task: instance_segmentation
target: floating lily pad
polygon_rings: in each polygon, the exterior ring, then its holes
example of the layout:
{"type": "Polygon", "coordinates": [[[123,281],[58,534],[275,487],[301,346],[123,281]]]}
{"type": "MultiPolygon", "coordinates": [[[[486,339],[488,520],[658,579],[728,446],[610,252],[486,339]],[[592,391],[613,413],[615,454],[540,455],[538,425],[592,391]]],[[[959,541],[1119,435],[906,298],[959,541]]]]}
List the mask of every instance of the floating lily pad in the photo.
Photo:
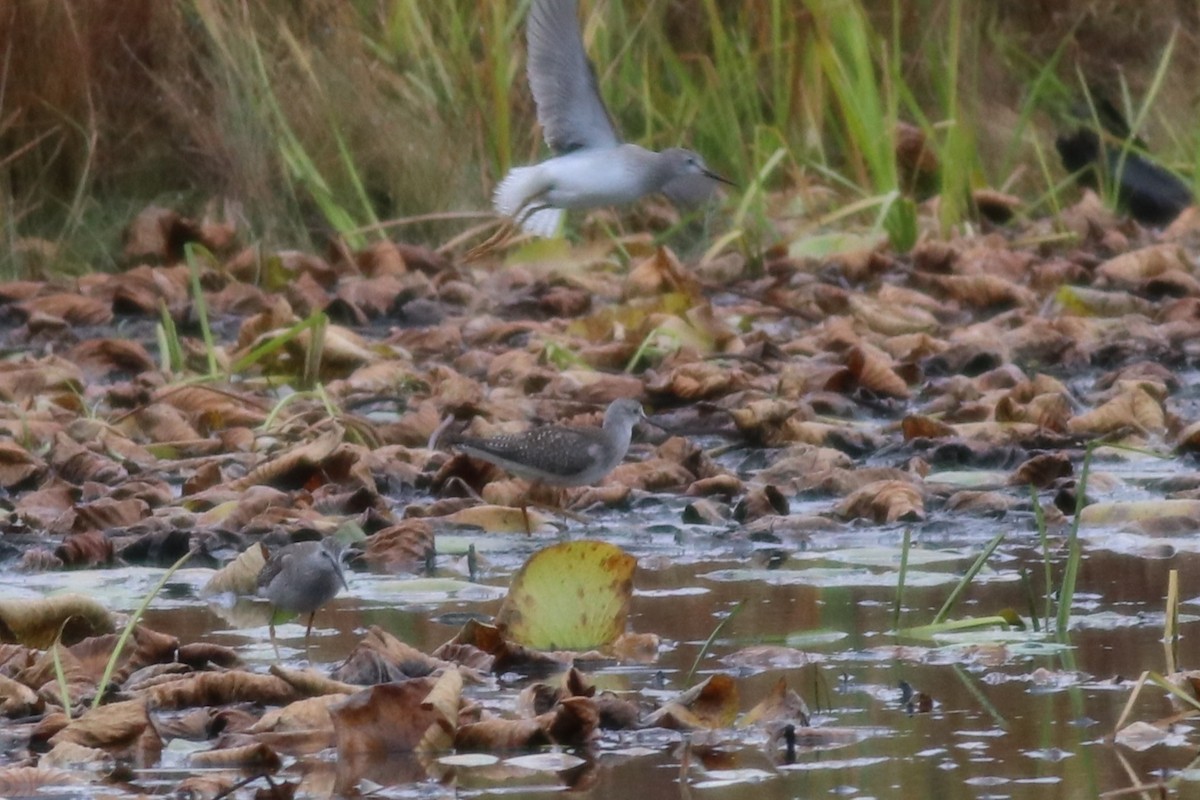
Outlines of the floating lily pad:
{"type": "Polygon", "coordinates": [[[526,646],[546,650],[558,649],[583,650],[609,644],[625,631],[636,559],[614,545],[605,542],[584,540],[558,544],[542,549],[529,558],[514,578],[496,620],[510,638],[526,646]]]}

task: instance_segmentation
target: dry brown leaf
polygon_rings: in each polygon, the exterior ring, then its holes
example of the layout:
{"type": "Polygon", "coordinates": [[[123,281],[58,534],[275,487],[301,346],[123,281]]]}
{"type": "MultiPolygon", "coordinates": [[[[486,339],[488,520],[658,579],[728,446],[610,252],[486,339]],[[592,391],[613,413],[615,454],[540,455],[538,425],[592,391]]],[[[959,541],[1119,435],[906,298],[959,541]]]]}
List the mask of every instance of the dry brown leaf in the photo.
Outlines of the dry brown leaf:
{"type": "Polygon", "coordinates": [[[1022,463],[1008,480],[1011,485],[1022,486],[1032,485],[1040,489],[1051,488],[1059,479],[1068,477],[1073,474],[1073,469],[1070,459],[1065,453],[1056,452],[1039,454],[1022,463]]]}
{"type": "Polygon", "coordinates": [[[808,404],[778,399],[765,399],[752,401],[731,411],[730,415],[738,429],[751,443],[769,447],[779,446],[793,441],[792,429],[795,423],[811,420],[816,415],[808,404]]]}
{"type": "Polygon", "coordinates": [[[739,501],[734,510],[734,518],[739,522],[745,524],[764,517],[777,516],[786,516],[790,511],[788,499],[780,492],[778,488],[770,484],[753,488],[743,499],[739,501]]]}
{"type": "Polygon", "coordinates": [[[644,461],[624,463],[615,468],[604,481],[649,492],[677,491],[691,484],[697,477],[681,464],[661,458],[652,458],[644,461]]]}
{"type": "Polygon", "coordinates": [[[223,705],[246,702],[268,705],[284,705],[301,699],[295,688],[275,676],[255,674],[239,670],[217,673],[198,673],[155,686],[146,695],[149,706],[157,710],[168,710],[210,705],[223,705]]]}
{"type": "Polygon", "coordinates": [[[680,365],[647,381],[646,387],[650,392],[674,396],[679,399],[693,401],[699,399],[725,395],[745,389],[748,385],[748,379],[740,369],[730,367],[707,361],[695,361],[680,365]]]}
{"type": "Polygon", "coordinates": [[[156,393],[154,401],[166,403],[176,408],[184,414],[195,428],[204,435],[211,431],[242,427],[255,429],[265,421],[267,413],[261,406],[260,402],[226,391],[219,390],[215,387],[200,385],[185,385],[162,390],[156,393]]]}
{"type": "Polygon", "coordinates": [[[90,710],[73,721],[49,739],[51,745],[61,742],[72,742],[80,745],[116,751],[128,748],[143,736],[148,728],[152,731],[144,700],[138,699],[104,705],[90,710]]]}
{"type": "Polygon", "coordinates": [[[1102,405],[1069,420],[1067,427],[1070,432],[1077,435],[1102,435],[1125,430],[1148,434],[1161,434],[1165,432],[1166,419],[1161,400],[1152,395],[1144,386],[1134,384],[1102,405]]]}
{"type": "MultiPolygon", "coordinates": [[[[905,380],[894,371],[891,358],[881,350],[865,345],[859,345],[850,349],[846,355],[845,362],[847,372],[855,385],[881,395],[899,398],[907,398],[910,394],[905,380]]],[[[828,387],[837,391],[846,391],[849,387],[835,378],[828,387]]]]}
{"type": "Polygon", "coordinates": [[[0,441],[0,487],[10,489],[33,477],[38,476],[45,470],[45,465],[42,460],[14,441],[0,441]]]}
{"type": "Polygon", "coordinates": [[[266,563],[266,558],[262,547],[256,544],[249,547],[235,558],[213,574],[201,589],[201,597],[207,597],[227,592],[239,595],[252,596],[258,591],[258,577],[266,563]]]}
{"type": "Polygon", "coordinates": [[[997,403],[994,414],[997,422],[1028,422],[1051,431],[1062,432],[1066,430],[1073,411],[1072,403],[1066,393],[1049,393],[1039,395],[1022,404],[1009,396],[1001,398],[997,403]]]}
{"type": "Polygon", "coordinates": [[[1022,308],[1031,308],[1038,300],[1032,291],[998,275],[987,273],[964,275],[928,276],[924,279],[951,298],[968,307],[982,309],[1017,307],[1022,308]]]}
{"type": "Polygon", "coordinates": [[[769,694],[738,720],[738,727],[777,725],[788,723],[806,727],[809,725],[809,709],[802,697],[788,687],[786,678],[781,676],[772,688],[769,694]]]}
{"type": "Polygon", "coordinates": [[[651,256],[640,261],[631,268],[624,282],[625,298],[652,295],[658,295],[670,292],[679,293],[698,299],[701,295],[699,285],[689,271],[685,269],[673,252],[665,247],[658,247],[651,256]]]}
{"type": "Polygon", "coordinates": [[[433,657],[456,661],[460,665],[483,669],[489,666],[493,673],[501,674],[507,671],[528,671],[560,669],[575,659],[575,653],[563,654],[539,651],[525,648],[506,639],[497,627],[472,619],[467,622],[454,638],[434,650],[433,657]],[[491,658],[491,665],[475,651],[480,651],[491,658]]]}
{"type": "Polygon", "coordinates": [[[125,373],[136,375],[154,370],[157,364],[139,341],[107,338],[106,339],[88,339],[77,345],[68,352],[67,357],[79,366],[86,375],[92,378],[106,377],[114,373],[125,373]]]}
{"type": "Polygon", "coordinates": [[[445,522],[455,525],[467,526],[494,533],[516,533],[535,532],[552,529],[551,517],[534,509],[521,507],[527,500],[529,492],[527,483],[506,480],[501,486],[494,483],[488,484],[483,494],[484,499],[488,504],[464,508],[442,518],[445,522]],[[497,501],[507,501],[510,505],[497,505],[497,501]]]}
{"type": "Polygon", "coordinates": [[[111,771],[115,763],[114,756],[102,749],[84,746],[73,742],[61,741],[54,745],[51,750],[39,758],[39,765],[44,768],[84,770],[90,769],[98,772],[107,773],[111,771]]]}
{"type": "Polygon", "coordinates": [[[416,678],[400,683],[390,683],[373,686],[347,698],[330,708],[335,734],[335,745],[339,759],[369,755],[379,756],[416,750],[430,726],[440,726],[442,719],[438,709],[426,701],[437,682],[434,678],[416,678]]]}
{"type": "Polygon", "coordinates": [[[188,761],[193,767],[209,769],[253,769],[260,772],[273,772],[282,768],[282,760],[277,752],[264,742],[242,744],[231,747],[219,747],[212,750],[195,752],[190,755],[188,761]]]}
{"type": "Polygon", "coordinates": [[[554,708],[536,718],[553,743],[566,747],[583,747],[589,745],[596,735],[599,725],[599,711],[593,698],[586,696],[569,696],[561,699],[554,708]]]}
{"type": "Polygon", "coordinates": [[[242,478],[228,485],[234,491],[240,491],[256,485],[268,485],[287,490],[305,486],[312,479],[323,474],[323,463],[342,443],[344,432],[338,425],[331,424],[325,432],[288,450],[253,469],[242,478]]]}
{"type": "Polygon", "coordinates": [[[31,325],[36,321],[40,325],[44,325],[48,322],[74,327],[105,325],[112,321],[113,315],[111,304],[99,299],[78,294],[62,293],[40,296],[16,305],[28,318],[31,325]]]}
{"type": "Polygon", "coordinates": [[[901,431],[906,441],[921,438],[929,439],[948,438],[954,435],[954,427],[934,418],[922,415],[908,415],[901,421],[901,431]]]}
{"type": "Polygon", "coordinates": [[[422,520],[409,519],[375,532],[368,537],[364,557],[368,564],[374,568],[389,572],[395,572],[411,568],[425,563],[434,549],[434,537],[432,525],[422,520]]]}
{"type": "Polygon", "coordinates": [[[1001,517],[1018,505],[1018,500],[995,491],[985,491],[963,490],[953,494],[946,499],[945,508],[948,512],[986,516],[1001,517]]]}
{"type": "Polygon", "coordinates": [[[328,745],[333,745],[333,726],[330,710],[331,706],[342,701],[345,696],[338,694],[330,694],[299,700],[277,709],[271,709],[254,724],[245,730],[246,733],[256,734],[267,732],[281,733],[303,731],[328,733],[328,745]]]}
{"type": "MultiPolygon", "coordinates": [[[[909,303],[890,301],[882,296],[877,299],[866,295],[854,294],[849,299],[851,313],[874,331],[888,337],[934,331],[939,326],[936,317],[928,310],[909,303]]],[[[912,292],[912,294],[923,298],[927,296],[912,292]]]]}
{"type": "MultiPolygon", "coordinates": [[[[53,356],[41,359],[26,358],[18,360],[0,362],[0,401],[23,402],[38,398],[42,395],[61,392],[82,394],[84,383],[84,375],[77,365],[60,357],[53,356]]],[[[23,424],[18,434],[25,435],[26,430],[23,424]]]]}
{"type": "Polygon", "coordinates": [[[608,648],[614,658],[624,663],[636,663],[649,664],[657,661],[661,642],[660,635],[653,633],[642,633],[627,631],[619,636],[608,648]]]}
{"type": "MultiPolygon", "coordinates": [[[[140,624],[133,628],[131,636],[127,639],[120,657],[115,664],[110,679],[112,686],[122,686],[128,676],[151,665],[174,662],[179,646],[179,641],[176,637],[155,631],[140,624]]],[[[90,637],[69,647],[69,652],[77,662],[81,672],[93,686],[98,685],[112,658],[112,654],[121,636],[114,633],[101,636],[90,637]]]]}
{"type": "Polygon", "coordinates": [[[1177,244],[1157,244],[1117,255],[1101,264],[1095,270],[1096,276],[1112,285],[1127,288],[1135,288],[1151,279],[1173,270],[1190,271],[1190,266],[1182,249],[1177,244]]]}
{"type": "Polygon", "coordinates": [[[455,733],[453,745],[456,750],[466,752],[489,752],[519,750],[541,748],[553,743],[548,733],[538,719],[522,719],[516,720],[492,718],[459,726],[455,733]]]}
{"type": "Polygon", "coordinates": [[[753,645],[733,652],[722,658],[723,662],[741,669],[759,670],[770,669],[796,669],[822,660],[820,656],[814,655],[796,648],[779,645],[753,645]]]}
{"type": "Polygon", "coordinates": [[[43,711],[45,704],[31,688],[0,673],[0,716],[10,719],[32,716],[43,711]]]}
{"type": "Polygon", "coordinates": [[[730,727],[736,717],[738,709],[738,694],[735,682],[729,675],[715,674],[696,686],[684,692],[647,717],[646,725],[682,730],[711,729],[730,727]]]}
{"type": "Polygon", "coordinates": [[[0,769],[0,796],[13,797],[47,797],[46,789],[81,786],[88,782],[85,775],[45,766],[32,767],[26,766],[8,766],[0,769]]]}
{"type": "Polygon", "coordinates": [[[416,677],[423,677],[454,667],[449,662],[427,655],[398,639],[377,626],[371,626],[366,635],[357,645],[344,662],[333,671],[332,676],[335,680],[360,686],[402,681],[416,677]]]}
{"type": "Polygon", "coordinates": [[[81,594],[70,593],[35,599],[0,598],[0,641],[21,643],[41,649],[49,647],[62,629],[62,642],[69,644],[95,634],[110,633],[114,628],[114,619],[108,610],[94,598],[81,594]]]}
{"type": "Polygon", "coordinates": [[[890,523],[900,521],[919,521],[925,518],[923,499],[921,490],[912,483],[898,480],[885,480],[868,484],[855,491],[838,505],[836,513],[844,519],[864,518],[879,523],[890,523]]]}

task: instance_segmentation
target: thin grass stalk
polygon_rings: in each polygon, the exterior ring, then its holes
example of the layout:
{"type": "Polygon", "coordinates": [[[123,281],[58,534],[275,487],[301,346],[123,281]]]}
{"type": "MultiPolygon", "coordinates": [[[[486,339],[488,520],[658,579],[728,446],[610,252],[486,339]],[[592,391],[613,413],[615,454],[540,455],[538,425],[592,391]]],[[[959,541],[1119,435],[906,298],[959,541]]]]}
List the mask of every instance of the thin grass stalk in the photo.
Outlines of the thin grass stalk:
{"type": "MultiPolygon", "coordinates": [[[[1130,124],[1129,134],[1123,142],[1113,177],[1113,186],[1119,186],[1125,163],[1145,122],[1151,107],[1160,92],[1171,62],[1179,31],[1178,25],[1172,29],[1171,35],[1158,62],[1151,83],[1142,99],[1130,124]]],[[[1122,88],[1127,89],[1126,84],[1122,80],[1122,88]]],[[[1126,107],[1133,107],[1130,103],[1126,107]]]]}
{"type": "Polygon", "coordinates": [[[1020,583],[1022,591],[1026,598],[1028,611],[1034,632],[1041,632],[1043,626],[1039,623],[1037,604],[1033,587],[1029,572],[1022,566],[1020,570],[1020,583]]]}
{"type": "MultiPolygon", "coordinates": [[[[367,226],[378,226],[379,221],[362,181],[359,170],[342,134],[337,120],[329,110],[329,103],[323,91],[323,84],[304,47],[286,27],[280,27],[280,34],[290,51],[295,62],[300,65],[307,77],[314,93],[321,98],[326,114],[327,123],[337,146],[339,157],[346,177],[350,184],[362,218],[367,220],[367,226]]],[[[359,225],[345,228],[338,228],[339,232],[349,237],[356,236],[356,232],[365,226],[359,225]]],[[[273,89],[269,83],[263,88],[273,96],[273,89]]],[[[385,238],[378,232],[376,238],[385,238]]],[[[315,163],[312,168],[315,172],[315,163]]]]}
{"type": "Polygon", "coordinates": [[[937,625],[943,622],[950,611],[991,556],[1005,538],[1006,533],[1002,531],[991,539],[957,584],[935,616],[931,624],[937,625]]]}
{"type": "Polygon", "coordinates": [[[320,367],[323,359],[325,338],[328,318],[323,312],[316,320],[310,329],[309,344],[306,349],[300,388],[304,390],[313,389],[318,383],[320,376],[320,367]]]}
{"type": "Polygon", "coordinates": [[[1042,554],[1044,589],[1044,626],[1049,627],[1053,603],[1052,589],[1053,585],[1053,574],[1045,514],[1041,506],[1036,487],[1030,483],[1030,490],[1036,525],[1042,554]]]}
{"type": "Polygon", "coordinates": [[[193,553],[189,551],[174,563],[164,574],[145,598],[130,618],[118,639],[113,651],[108,660],[97,688],[97,692],[92,704],[93,710],[101,704],[107,687],[125,646],[134,628],[139,622],[150,604],[177,570],[181,568],[191,557],[193,553]]]}
{"type": "Polygon", "coordinates": [[[185,259],[189,269],[189,282],[192,293],[193,303],[204,343],[209,377],[217,376],[219,364],[216,355],[216,346],[209,323],[208,312],[205,296],[200,281],[200,260],[202,256],[211,262],[215,259],[203,246],[190,242],[184,245],[185,259]]]}
{"type": "Polygon", "coordinates": [[[159,346],[161,367],[164,371],[170,374],[180,373],[184,367],[184,358],[182,344],[175,323],[164,300],[159,300],[160,322],[156,327],[156,338],[159,346]]]}
{"type": "Polygon", "coordinates": [[[1169,570],[1164,627],[1165,674],[1172,675],[1177,672],[1179,639],[1178,621],[1179,601],[1179,580],[1178,569],[1169,570]]]}
{"type": "Polygon", "coordinates": [[[702,646],[691,666],[684,681],[684,688],[690,687],[701,662],[722,630],[741,612],[746,605],[745,599],[739,601],[730,611],[714,628],[702,646]]]}
{"type": "Polygon", "coordinates": [[[903,604],[903,599],[905,584],[908,568],[909,555],[911,547],[911,527],[906,527],[904,531],[901,550],[901,559],[899,567],[892,619],[892,630],[898,630],[903,604]]]}
{"type": "Polygon", "coordinates": [[[328,321],[324,312],[318,311],[284,331],[259,345],[231,365],[229,374],[234,375],[242,373],[265,357],[277,351],[293,340],[302,332],[316,327],[328,321]]]}
{"type": "Polygon", "coordinates": [[[1075,591],[1081,557],[1081,547],[1078,536],[1078,531],[1080,524],[1080,514],[1086,501],[1086,491],[1093,453],[1097,443],[1092,443],[1087,446],[1079,480],[1076,487],[1077,493],[1073,519],[1068,536],[1068,556],[1060,587],[1058,613],[1056,619],[1056,633],[1059,640],[1065,643],[1069,639],[1068,632],[1071,608],[1075,591]]]}
{"type": "Polygon", "coordinates": [[[952,664],[952,671],[973,698],[988,714],[999,728],[1006,731],[1011,727],[1007,720],[999,710],[988,698],[959,664],[952,664]]]}
{"type": "Polygon", "coordinates": [[[54,641],[51,647],[51,653],[57,687],[64,714],[69,723],[72,718],[72,711],[69,688],[61,658],[60,652],[62,635],[66,626],[70,621],[71,617],[67,617],[60,625],[54,641]]]}
{"type": "Polygon", "coordinates": [[[289,178],[303,188],[320,210],[322,215],[334,230],[345,237],[348,245],[355,250],[366,246],[366,240],[360,235],[349,233],[360,228],[361,224],[338,202],[334,192],[288,121],[274,89],[262,50],[255,34],[251,30],[248,40],[253,66],[257,76],[260,98],[274,124],[278,138],[278,151],[286,166],[289,178]]]}

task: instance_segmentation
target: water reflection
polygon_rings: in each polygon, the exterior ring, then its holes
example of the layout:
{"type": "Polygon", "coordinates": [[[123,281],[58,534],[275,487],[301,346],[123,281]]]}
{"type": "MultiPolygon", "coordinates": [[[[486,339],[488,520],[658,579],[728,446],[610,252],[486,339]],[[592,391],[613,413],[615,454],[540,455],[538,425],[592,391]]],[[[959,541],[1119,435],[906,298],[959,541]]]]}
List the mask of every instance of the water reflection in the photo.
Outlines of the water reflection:
{"type": "MultiPolygon", "coordinates": [[[[781,675],[808,701],[819,727],[853,730],[849,739],[788,754],[785,736],[732,732],[714,741],[660,730],[609,735],[584,757],[586,765],[566,774],[520,771],[501,760],[490,768],[456,765],[436,768],[436,777],[466,794],[532,797],[569,787],[597,796],[740,798],[845,797],[947,797],[1075,798],[1130,785],[1132,779],[1185,768],[1193,757],[1189,749],[1160,747],[1139,753],[1107,743],[1129,695],[1129,683],[1145,670],[1164,670],[1161,616],[1169,568],[1200,575],[1199,554],[1172,550],[1169,558],[1149,558],[1103,549],[1090,550],[1083,562],[1077,595],[1079,615],[1092,614],[1072,637],[1072,651],[1030,656],[1000,642],[943,646],[931,641],[900,641],[892,634],[894,590],[885,586],[778,583],[765,580],[713,580],[707,575],[759,563],[795,570],[819,562],[712,553],[649,536],[637,578],[630,626],[663,636],[663,648],[655,665],[601,665],[594,677],[600,687],[657,699],[674,695],[697,659],[696,680],[715,672],[734,673],[743,712],[768,693],[781,675]],[[804,650],[808,657],[765,665],[751,658],[732,662],[728,656],[762,644],[804,650]],[[930,699],[931,711],[915,712],[900,688],[905,684],[930,699]],[[742,609],[701,655],[715,626],[741,604],[742,609]],[[816,629],[839,633],[791,644],[795,637],[816,629]]],[[[465,618],[495,613],[508,575],[535,544],[522,539],[510,555],[492,554],[481,586],[451,574],[414,578],[354,574],[350,592],[319,611],[310,649],[315,663],[328,666],[343,660],[373,625],[426,652],[452,637],[465,618]]],[[[232,617],[197,599],[206,571],[191,569],[170,583],[146,614],[146,624],[185,640],[230,645],[263,670],[274,661],[264,623],[232,617]]],[[[6,594],[40,594],[58,582],[87,587],[128,612],[161,572],[134,569],[7,577],[6,594]]],[[[297,763],[294,768],[314,794],[349,790],[352,776],[368,776],[380,784],[429,784],[430,766],[393,758],[382,764],[297,763]]],[[[1028,618],[1029,591],[1016,579],[974,585],[954,613],[981,617],[1012,607],[1028,618]]],[[[1014,576],[1023,565],[1033,579],[1034,608],[1040,608],[1041,553],[1026,543],[1008,548],[996,560],[996,571],[1014,576]]],[[[910,587],[905,594],[901,626],[928,622],[946,597],[946,586],[910,587]]],[[[1133,710],[1133,719],[1156,720],[1173,712],[1160,690],[1144,692],[1133,710]]],[[[284,660],[300,664],[304,659],[302,623],[278,627],[284,660]]],[[[1200,642],[1185,622],[1178,663],[1200,661],[1200,642]]],[[[508,705],[512,690],[489,685],[473,689],[485,704],[508,705]]],[[[960,561],[924,568],[961,570],[960,561]]]]}

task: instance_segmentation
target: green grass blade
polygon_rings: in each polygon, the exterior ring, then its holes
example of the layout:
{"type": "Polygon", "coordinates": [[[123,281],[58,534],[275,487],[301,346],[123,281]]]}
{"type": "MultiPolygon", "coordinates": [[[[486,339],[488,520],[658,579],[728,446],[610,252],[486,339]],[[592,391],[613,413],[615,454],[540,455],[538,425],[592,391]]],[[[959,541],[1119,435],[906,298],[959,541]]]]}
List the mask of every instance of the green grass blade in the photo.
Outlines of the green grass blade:
{"type": "Polygon", "coordinates": [[[134,628],[138,623],[153,600],[176,571],[182,567],[193,555],[190,551],[180,558],[168,569],[135,611],[124,628],[107,662],[102,676],[97,688],[97,692],[92,704],[93,709],[97,708],[102,702],[106,689],[126,644],[134,628]]]}
{"type": "Polygon", "coordinates": [[[969,586],[971,582],[1004,539],[1007,534],[1002,531],[989,542],[949,595],[941,608],[934,617],[932,625],[936,625],[943,622],[950,611],[969,586]]]}

